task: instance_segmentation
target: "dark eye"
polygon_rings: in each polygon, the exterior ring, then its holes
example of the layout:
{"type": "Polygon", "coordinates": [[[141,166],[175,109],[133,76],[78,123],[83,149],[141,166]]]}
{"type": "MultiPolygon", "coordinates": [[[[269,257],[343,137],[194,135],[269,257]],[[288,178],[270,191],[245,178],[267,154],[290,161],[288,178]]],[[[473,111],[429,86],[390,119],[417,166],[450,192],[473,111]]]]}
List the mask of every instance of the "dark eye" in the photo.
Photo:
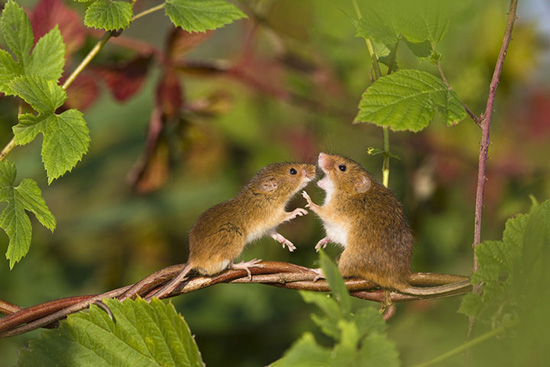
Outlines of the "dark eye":
{"type": "Polygon", "coordinates": [[[347,168],[346,165],[342,165],[344,164],[340,165],[337,167],[341,170],[339,171],[345,172],[347,168]]]}
{"type": "Polygon", "coordinates": [[[296,175],[297,173],[296,169],[292,168],[291,168],[289,172],[291,175],[296,175]]]}

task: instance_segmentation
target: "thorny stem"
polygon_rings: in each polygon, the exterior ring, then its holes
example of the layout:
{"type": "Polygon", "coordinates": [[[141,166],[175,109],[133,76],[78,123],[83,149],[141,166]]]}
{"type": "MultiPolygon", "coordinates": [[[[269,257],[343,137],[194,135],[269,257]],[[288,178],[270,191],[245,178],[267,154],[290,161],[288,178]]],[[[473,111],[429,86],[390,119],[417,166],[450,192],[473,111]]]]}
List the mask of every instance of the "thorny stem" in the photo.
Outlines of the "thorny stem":
{"type": "MultiPolygon", "coordinates": [[[[484,113],[480,121],[480,125],[482,130],[482,138],[480,146],[477,187],[476,192],[475,215],[474,237],[473,246],[474,252],[473,269],[474,272],[478,270],[478,262],[475,254],[475,250],[481,241],[481,225],[485,183],[487,179],[486,174],[486,170],[490,140],[490,128],[495,97],[500,77],[510,41],[514,24],[517,17],[517,8],[518,0],[511,0],[506,27],[500,51],[497,60],[490,85],[486,108],[484,113]]],[[[475,318],[470,316],[468,336],[471,337],[475,323],[475,318]]],[[[479,288],[475,287],[474,292],[479,293],[479,288]]]]}

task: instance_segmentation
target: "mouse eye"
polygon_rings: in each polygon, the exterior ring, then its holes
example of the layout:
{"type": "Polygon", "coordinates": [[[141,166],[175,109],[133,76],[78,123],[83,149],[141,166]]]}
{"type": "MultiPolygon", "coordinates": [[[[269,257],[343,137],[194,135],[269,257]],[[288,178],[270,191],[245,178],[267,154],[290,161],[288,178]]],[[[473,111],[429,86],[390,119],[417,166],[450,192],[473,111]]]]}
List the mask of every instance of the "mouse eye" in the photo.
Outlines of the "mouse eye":
{"type": "Polygon", "coordinates": [[[346,165],[342,164],[337,167],[341,170],[339,171],[345,172],[347,168],[346,165]]]}
{"type": "Polygon", "coordinates": [[[297,170],[295,168],[291,168],[289,172],[291,175],[295,175],[297,174],[297,170]]]}

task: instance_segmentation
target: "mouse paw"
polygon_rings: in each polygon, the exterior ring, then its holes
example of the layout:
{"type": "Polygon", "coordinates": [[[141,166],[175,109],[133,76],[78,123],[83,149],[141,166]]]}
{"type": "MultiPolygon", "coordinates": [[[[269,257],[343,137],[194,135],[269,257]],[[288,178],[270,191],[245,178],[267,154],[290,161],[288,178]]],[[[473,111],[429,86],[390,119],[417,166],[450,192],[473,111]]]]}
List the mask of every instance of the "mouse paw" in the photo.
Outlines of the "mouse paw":
{"type": "Polygon", "coordinates": [[[249,280],[252,280],[252,276],[251,272],[249,268],[254,267],[265,267],[261,264],[259,264],[262,260],[258,259],[254,259],[246,262],[242,261],[239,263],[234,263],[230,265],[230,268],[234,270],[245,270],[247,273],[249,280]]]}
{"type": "Polygon", "coordinates": [[[289,214],[289,219],[287,220],[291,220],[297,217],[298,216],[303,216],[308,214],[308,211],[305,209],[302,208],[298,208],[294,210],[289,214]]]}
{"type": "Polygon", "coordinates": [[[312,280],[315,282],[321,279],[326,279],[325,275],[324,274],[322,269],[320,268],[316,268],[318,269],[311,269],[312,272],[316,274],[315,278],[312,280]]]}
{"type": "Polygon", "coordinates": [[[307,193],[306,191],[302,191],[302,195],[307,202],[306,206],[304,207],[308,208],[312,206],[313,204],[313,203],[310,197],[307,193]]]}
{"type": "Polygon", "coordinates": [[[292,252],[297,249],[296,248],[294,244],[290,241],[280,234],[276,232],[271,235],[272,238],[278,242],[281,243],[283,248],[287,247],[290,252],[292,252]]]}
{"type": "Polygon", "coordinates": [[[326,237],[325,237],[322,239],[316,244],[315,249],[317,252],[321,249],[322,249],[326,248],[327,244],[331,242],[330,238],[326,237]]]}

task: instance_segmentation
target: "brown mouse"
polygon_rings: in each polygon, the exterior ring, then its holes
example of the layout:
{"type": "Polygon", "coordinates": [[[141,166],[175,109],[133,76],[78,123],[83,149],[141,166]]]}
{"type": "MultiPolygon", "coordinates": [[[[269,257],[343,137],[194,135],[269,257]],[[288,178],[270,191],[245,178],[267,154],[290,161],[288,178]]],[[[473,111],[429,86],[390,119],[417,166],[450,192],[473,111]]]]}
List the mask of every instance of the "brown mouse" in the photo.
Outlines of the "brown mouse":
{"type": "Polygon", "coordinates": [[[262,168],[240,192],[236,197],[216,205],[201,214],[191,229],[189,236],[189,259],[183,270],[172,280],[153,296],[161,297],[174,291],[192,269],[204,275],[213,275],[221,272],[229,268],[246,270],[250,278],[250,267],[259,266],[257,260],[235,264],[233,262],[242,252],[246,244],[268,235],[283,245],[288,247],[289,251],[294,251],[295,247],[292,243],[276,231],[277,226],[284,222],[307,214],[307,210],[300,207],[288,213],[285,208],[290,199],[309,182],[315,178],[316,168],[312,164],[298,163],[275,163],[262,168]]]}
{"type": "MultiPolygon", "coordinates": [[[[343,277],[360,277],[374,282],[384,288],[397,290],[403,293],[415,295],[430,295],[438,292],[455,290],[456,285],[447,285],[427,288],[413,287],[408,284],[411,271],[410,265],[414,242],[412,234],[403,212],[402,206],[391,191],[379,183],[357,163],[352,160],[339,155],[331,155],[319,153],[318,164],[325,176],[317,183],[326,193],[325,203],[321,206],[316,205],[305,191],[302,194],[309,204],[305,205],[318,215],[322,220],[326,236],[317,243],[316,250],[323,248],[329,243],[335,243],[344,247],[338,265],[339,270],[343,277]]],[[[463,287],[470,282],[467,281],[458,288],[463,287]]]]}

